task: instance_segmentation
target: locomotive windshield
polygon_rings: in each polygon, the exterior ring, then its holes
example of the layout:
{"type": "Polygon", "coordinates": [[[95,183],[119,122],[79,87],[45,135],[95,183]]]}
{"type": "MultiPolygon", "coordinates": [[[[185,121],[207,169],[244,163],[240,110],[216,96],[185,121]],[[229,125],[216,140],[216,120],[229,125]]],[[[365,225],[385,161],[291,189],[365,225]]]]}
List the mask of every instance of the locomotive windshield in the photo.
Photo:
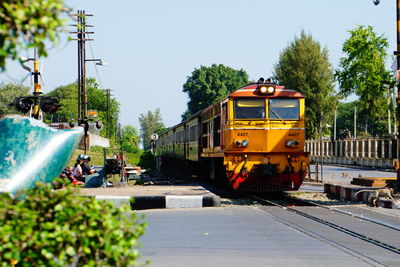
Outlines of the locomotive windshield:
{"type": "Polygon", "coordinates": [[[299,100],[297,99],[269,99],[269,105],[268,110],[269,118],[272,119],[295,120],[299,120],[299,100]]]}
{"type": "Polygon", "coordinates": [[[240,99],[240,98],[234,100],[234,107],[235,119],[265,119],[265,99],[248,99],[244,98],[240,99]]]}

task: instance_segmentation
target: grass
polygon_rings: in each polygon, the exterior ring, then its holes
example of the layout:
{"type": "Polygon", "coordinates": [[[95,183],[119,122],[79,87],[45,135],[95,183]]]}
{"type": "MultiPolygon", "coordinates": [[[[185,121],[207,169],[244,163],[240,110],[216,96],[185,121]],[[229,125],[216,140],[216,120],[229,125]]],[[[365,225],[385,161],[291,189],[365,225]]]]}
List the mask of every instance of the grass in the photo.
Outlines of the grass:
{"type": "MultiPolygon", "coordinates": [[[[102,166],[104,165],[104,159],[103,152],[90,151],[89,150],[87,154],[90,156],[91,160],[90,163],[91,165],[102,166]]],[[[76,149],[73,154],[69,162],[68,161],[68,166],[73,166],[76,162],[78,155],[83,154],[84,154],[84,150],[78,149],[76,149]]]]}
{"type": "MultiPolygon", "coordinates": [[[[102,148],[95,147],[86,153],[91,157],[91,159],[90,163],[93,167],[93,165],[98,166],[103,166],[104,164],[104,159],[103,150],[102,148]]],[[[132,165],[132,166],[136,166],[139,163],[140,157],[142,153],[135,154],[131,153],[125,153],[126,161],[128,163],[132,165]]],[[[67,166],[73,166],[76,162],[78,155],[83,154],[84,154],[84,150],[78,149],[76,149],[73,154],[70,160],[69,161],[67,166]]],[[[113,156],[110,153],[109,157],[113,156]]]]}

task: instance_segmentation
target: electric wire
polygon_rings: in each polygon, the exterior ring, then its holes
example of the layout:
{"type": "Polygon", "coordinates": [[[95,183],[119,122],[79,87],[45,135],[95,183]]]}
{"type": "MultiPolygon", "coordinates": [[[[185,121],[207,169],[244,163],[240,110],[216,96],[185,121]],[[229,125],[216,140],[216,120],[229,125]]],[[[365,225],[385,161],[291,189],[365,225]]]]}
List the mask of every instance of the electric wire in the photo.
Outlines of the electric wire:
{"type": "MultiPolygon", "coordinates": [[[[100,77],[96,63],[94,61],[95,70],[100,86],[100,88],[104,88],[103,85],[103,84],[100,77]]],[[[92,58],[95,58],[94,55],[93,49],[90,41],[89,43],[88,41],[89,45],[89,46],[91,53],[92,58]]],[[[90,39],[90,34],[87,34],[89,39],[90,39]]]]}

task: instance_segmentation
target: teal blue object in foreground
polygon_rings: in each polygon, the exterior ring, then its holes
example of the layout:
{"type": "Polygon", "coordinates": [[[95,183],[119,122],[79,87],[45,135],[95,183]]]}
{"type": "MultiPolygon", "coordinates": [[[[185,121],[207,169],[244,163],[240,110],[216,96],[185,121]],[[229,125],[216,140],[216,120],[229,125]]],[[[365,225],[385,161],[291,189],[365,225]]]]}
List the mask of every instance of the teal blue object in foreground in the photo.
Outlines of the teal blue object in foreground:
{"type": "Polygon", "coordinates": [[[83,128],[79,127],[74,129],[66,130],[58,130],[51,128],[43,122],[30,118],[16,115],[0,118],[0,191],[15,192],[19,189],[33,187],[36,182],[50,182],[61,173],[70,158],[83,135],[83,128]]]}

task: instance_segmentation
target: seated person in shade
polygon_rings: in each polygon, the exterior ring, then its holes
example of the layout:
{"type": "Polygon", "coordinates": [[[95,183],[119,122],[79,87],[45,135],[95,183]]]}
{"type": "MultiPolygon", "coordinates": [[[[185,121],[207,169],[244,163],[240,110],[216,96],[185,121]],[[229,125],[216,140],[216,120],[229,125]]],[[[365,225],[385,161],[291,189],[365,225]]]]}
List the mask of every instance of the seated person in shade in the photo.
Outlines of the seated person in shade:
{"type": "Polygon", "coordinates": [[[82,171],[83,175],[90,175],[95,173],[94,169],[93,171],[89,163],[90,159],[90,157],[86,157],[88,158],[84,159],[82,165],[81,163],[82,171]]]}

